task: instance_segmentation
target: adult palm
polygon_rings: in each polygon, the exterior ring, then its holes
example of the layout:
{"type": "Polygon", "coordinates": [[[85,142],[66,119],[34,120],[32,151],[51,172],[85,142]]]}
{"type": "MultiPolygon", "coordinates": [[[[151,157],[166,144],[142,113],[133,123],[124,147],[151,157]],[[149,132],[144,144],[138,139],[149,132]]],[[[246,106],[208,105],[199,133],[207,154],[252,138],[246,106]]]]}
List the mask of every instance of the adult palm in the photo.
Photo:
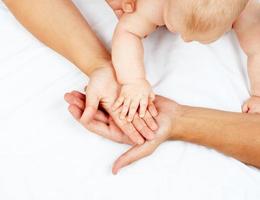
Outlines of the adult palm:
{"type": "MultiPolygon", "coordinates": [[[[156,131],[156,135],[154,139],[150,141],[145,141],[145,143],[141,145],[136,145],[132,147],[125,153],[118,158],[115,162],[112,171],[116,175],[120,169],[144,157],[148,156],[154,152],[160,144],[171,138],[176,128],[176,120],[180,113],[180,106],[175,102],[161,96],[157,96],[155,100],[155,104],[160,114],[155,118],[160,128],[156,131]]],[[[125,136],[114,122],[113,119],[100,110],[95,114],[95,120],[87,124],[80,123],[88,129],[102,136],[117,142],[121,142],[129,144],[132,143],[125,136]]],[[[71,113],[76,120],[79,120],[84,109],[85,102],[84,101],[84,95],[78,92],[74,92],[67,94],[65,100],[70,104],[69,109],[71,113]]],[[[135,115],[134,121],[139,119],[138,115],[135,115]]]]}

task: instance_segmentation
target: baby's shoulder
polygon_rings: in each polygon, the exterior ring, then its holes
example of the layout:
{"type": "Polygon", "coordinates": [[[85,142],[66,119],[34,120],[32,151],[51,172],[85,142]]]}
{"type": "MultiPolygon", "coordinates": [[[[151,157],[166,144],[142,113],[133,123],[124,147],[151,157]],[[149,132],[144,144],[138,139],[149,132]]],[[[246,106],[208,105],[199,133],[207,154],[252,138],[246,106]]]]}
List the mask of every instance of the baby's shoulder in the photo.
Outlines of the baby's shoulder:
{"type": "Polygon", "coordinates": [[[166,0],[137,0],[136,8],[136,12],[140,13],[142,15],[154,23],[158,25],[163,25],[163,11],[164,5],[166,0]]]}

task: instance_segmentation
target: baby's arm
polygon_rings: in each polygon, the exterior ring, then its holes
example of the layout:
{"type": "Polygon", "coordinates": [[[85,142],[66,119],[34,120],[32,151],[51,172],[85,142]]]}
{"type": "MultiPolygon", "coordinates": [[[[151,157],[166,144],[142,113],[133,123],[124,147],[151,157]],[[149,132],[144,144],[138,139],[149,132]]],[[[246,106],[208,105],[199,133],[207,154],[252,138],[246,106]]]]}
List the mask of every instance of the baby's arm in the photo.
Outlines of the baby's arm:
{"type": "Polygon", "coordinates": [[[255,0],[251,0],[248,5],[234,25],[234,29],[237,34],[240,43],[242,48],[248,57],[248,70],[249,76],[251,83],[251,98],[247,101],[243,107],[243,112],[255,112],[260,113],[260,4],[255,0]]]}
{"type": "Polygon", "coordinates": [[[137,6],[137,9],[135,13],[129,14],[125,14],[120,20],[116,28],[113,39],[112,48],[112,58],[116,73],[117,77],[119,83],[122,84],[122,88],[120,96],[115,104],[114,109],[124,104],[124,107],[121,113],[121,117],[124,118],[128,111],[128,120],[131,121],[139,106],[140,106],[140,116],[143,117],[145,113],[148,103],[149,98],[153,99],[152,89],[145,77],[144,60],[144,51],[142,41],[144,37],[155,30],[158,23],[156,21],[157,16],[155,16],[153,12],[149,13],[149,9],[143,9],[143,5],[137,6]]]}

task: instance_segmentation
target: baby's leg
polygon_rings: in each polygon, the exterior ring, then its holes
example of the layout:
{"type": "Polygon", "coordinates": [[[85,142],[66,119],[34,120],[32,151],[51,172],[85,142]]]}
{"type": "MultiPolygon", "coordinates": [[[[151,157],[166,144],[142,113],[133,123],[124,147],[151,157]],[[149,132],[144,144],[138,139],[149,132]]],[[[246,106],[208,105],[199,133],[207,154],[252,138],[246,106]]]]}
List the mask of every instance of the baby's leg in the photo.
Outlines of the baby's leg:
{"type": "Polygon", "coordinates": [[[260,113],[260,53],[248,57],[248,71],[251,84],[251,98],[247,101],[246,102],[243,107],[243,112],[254,113],[260,113]]]}

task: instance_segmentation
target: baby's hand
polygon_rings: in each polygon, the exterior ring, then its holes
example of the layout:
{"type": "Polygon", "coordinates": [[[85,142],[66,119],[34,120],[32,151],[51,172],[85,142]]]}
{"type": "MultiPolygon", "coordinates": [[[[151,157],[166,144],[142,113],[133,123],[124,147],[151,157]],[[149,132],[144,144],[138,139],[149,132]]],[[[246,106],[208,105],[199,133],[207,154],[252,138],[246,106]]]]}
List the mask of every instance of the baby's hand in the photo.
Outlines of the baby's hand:
{"type": "MultiPolygon", "coordinates": [[[[152,103],[155,97],[154,93],[153,93],[151,85],[146,80],[142,79],[139,79],[131,83],[125,84],[122,85],[121,91],[119,96],[112,108],[115,112],[120,106],[123,106],[120,116],[121,119],[125,119],[127,115],[127,121],[131,122],[133,120],[134,116],[138,109],[139,107],[139,115],[142,119],[144,117],[147,109],[148,104],[154,104],[152,103]]],[[[155,106],[152,106],[154,110],[150,111],[150,112],[153,117],[157,116],[157,112],[155,106]]]]}
{"type": "Polygon", "coordinates": [[[256,113],[260,114],[260,96],[251,96],[253,97],[249,97],[251,98],[247,100],[243,106],[242,110],[243,110],[244,113],[256,113]]]}

